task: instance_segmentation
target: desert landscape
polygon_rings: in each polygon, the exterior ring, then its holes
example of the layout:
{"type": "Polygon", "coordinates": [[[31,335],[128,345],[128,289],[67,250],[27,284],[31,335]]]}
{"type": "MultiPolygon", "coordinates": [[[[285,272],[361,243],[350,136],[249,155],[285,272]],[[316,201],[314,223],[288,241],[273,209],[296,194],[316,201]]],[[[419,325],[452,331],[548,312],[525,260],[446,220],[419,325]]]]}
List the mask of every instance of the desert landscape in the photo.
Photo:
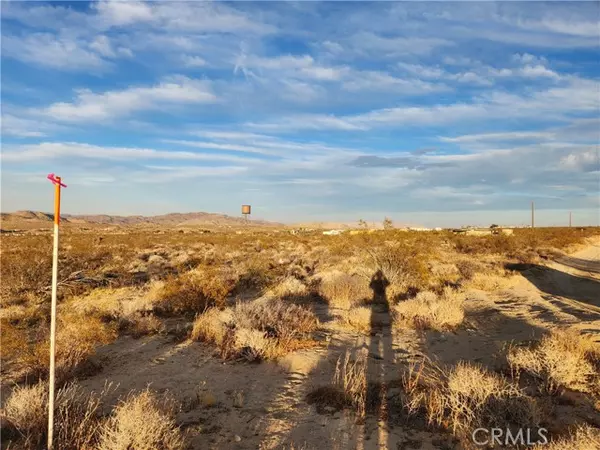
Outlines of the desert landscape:
{"type": "MultiPolygon", "coordinates": [[[[200,213],[192,217],[172,215],[153,220],[113,218],[109,216],[66,217],[61,226],[58,292],[56,446],[61,449],[393,449],[525,448],[522,442],[506,440],[506,430],[530,429],[530,448],[591,450],[600,447],[600,230],[596,227],[515,229],[513,233],[470,236],[446,230],[428,232],[350,227],[337,235],[276,224],[200,213]],[[505,429],[499,441],[479,445],[474,430],[505,429]]],[[[2,343],[2,449],[40,449],[46,445],[47,393],[52,237],[52,215],[28,212],[2,216],[2,343]]]]}

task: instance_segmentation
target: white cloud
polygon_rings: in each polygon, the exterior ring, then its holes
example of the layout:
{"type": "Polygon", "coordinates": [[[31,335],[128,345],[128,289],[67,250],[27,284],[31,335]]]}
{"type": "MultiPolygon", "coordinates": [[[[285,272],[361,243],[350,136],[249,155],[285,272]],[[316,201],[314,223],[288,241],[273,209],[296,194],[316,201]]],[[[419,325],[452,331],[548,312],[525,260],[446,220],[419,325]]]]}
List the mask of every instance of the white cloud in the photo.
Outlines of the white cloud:
{"type": "Polygon", "coordinates": [[[478,142],[501,141],[540,139],[546,140],[551,139],[555,136],[555,133],[546,131],[511,131],[509,132],[475,134],[465,135],[454,137],[440,137],[440,140],[444,142],[456,142],[461,143],[478,142]]]}
{"type": "Polygon", "coordinates": [[[231,155],[178,151],[172,151],[133,147],[108,147],[72,142],[41,142],[43,143],[12,146],[2,150],[2,161],[36,161],[63,158],[77,158],[107,160],[136,161],[148,159],[157,159],[173,161],[222,161],[244,163],[252,162],[251,158],[231,155]]]}
{"type": "Polygon", "coordinates": [[[114,26],[119,26],[128,25],[139,22],[151,22],[154,18],[153,10],[149,4],[141,1],[100,1],[94,4],[100,18],[108,24],[114,26]]]}
{"type": "Polygon", "coordinates": [[[136,24],[144,25],[164,30],[165,29],[178,31],[232,33],[239,34],[245,32],[263,34],[274,32],[276,28],[271,25],[267,25],[225,5],[211,2],[179,2],[176,7],[168,3],[152,2],[103,0],[96,3],[97,19],[101,26],[110,27],[121,27],[136,24]]]}
{"type": "Polygon", "coordinates": [[[354,52],[366,57],[375,58],[400,57],[408,54],[413,55],[418,55],[429,54],[436,48],[452,46],[454,43],[445,39],[438,38],[412,37],[385,37],[369,32],[359,32],[350,39],[352,45],[349,49],[354,52]]]}
{"type": "Polygon", "coordinates": [[[199,56],[183,55],[182,58],[183,62],[186,67],[194,68],[195,67],[203,67],[207,65],[207,64],[206,60],[205,60],[199,56]]]}
{"type": "Polygon", "coordinates": [[[368,71],[353,71],[342,84],[342,88],[350,91],[403,92],[411,95],[450,90],[447,86],[438,83],[436,84],[416,78],[398,78],[384,72],[368,71]]]}
{"type": "Polygon", "coordinates": [[[97,69],[105,69],[110,65],[96,53],[87,49],[87,44],[83,41],[72,38],[60,37],[50,33],[36,33],[21,37],[2,35],[2,57],[9,57],[27,63],[61,70],[70,71],[97,69]]]}
{"type": "Polygon", "coordinates": [[[583,151],[577,151],[563,157],[560,162],[563,167],[575,170],[584,171],[600,171],[600,146],[583,151]]]}
{"type": "Polygon", "coordinates": [[[77,98],[73,103],[58,102],[40,111],[42,115],[59,121],[82,122],[93,120],[107,120],[128,115],[136,111],[152,110],[168,104],[193,104],[212,103],[218,100],[212,92],[207,81],[195,80],[181,76],[171,77],[152,87],[131,87],[127,89],[118,91],[108,91],[98,94],[85,89],[77,91],[77,98]]]}
{"type": "Polygon", "coordinates": [[[51,126],[46,123],[39,121],[15,116],[10,114],[3,113],[1,117],[1,125],[2,135],[6,136],[27,137],[41,137],[46,135],[51,126]]]}
{"type": "Polygon", "coordinates": [[[99,35],[90,43],[89,47],[98,53],[102,56],[108,58],[114,58],[119,56],[123,56],[132,57],[133,55],[130,49],[122,47],[118,47],[115,51],[110,40],[107,36],[103,35],[99,35]]]}

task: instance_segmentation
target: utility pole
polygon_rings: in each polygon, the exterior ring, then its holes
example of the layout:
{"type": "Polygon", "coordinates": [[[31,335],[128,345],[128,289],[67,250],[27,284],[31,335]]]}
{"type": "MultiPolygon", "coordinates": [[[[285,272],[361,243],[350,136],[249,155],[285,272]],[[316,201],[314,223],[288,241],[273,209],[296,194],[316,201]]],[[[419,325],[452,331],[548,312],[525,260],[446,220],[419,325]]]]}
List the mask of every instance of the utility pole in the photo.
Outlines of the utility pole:
{"type": "Polygon", "coordinates": [[[534,217],[535,213],[534,207],[534,203],[532,200],[531,205],[531,228],[533,229],[535,226],[535,221],[534,217]]]}
{"type": "Polygon", "coordinates": [[[569,215],[569,227],[572,227],[572,213],[570,210],[569,215]]]}

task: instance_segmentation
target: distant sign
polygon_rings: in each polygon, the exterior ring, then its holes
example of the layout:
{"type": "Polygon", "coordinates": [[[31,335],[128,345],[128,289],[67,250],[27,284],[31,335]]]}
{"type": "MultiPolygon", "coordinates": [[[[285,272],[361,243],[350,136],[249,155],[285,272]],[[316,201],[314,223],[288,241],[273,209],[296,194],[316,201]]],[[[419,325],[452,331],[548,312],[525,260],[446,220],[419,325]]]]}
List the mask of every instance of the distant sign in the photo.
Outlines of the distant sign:
{"type": "Polygon", "coordinates": [[[247,215],[251,214],[251,205],[242,205],[242,214],[247,215]]]}

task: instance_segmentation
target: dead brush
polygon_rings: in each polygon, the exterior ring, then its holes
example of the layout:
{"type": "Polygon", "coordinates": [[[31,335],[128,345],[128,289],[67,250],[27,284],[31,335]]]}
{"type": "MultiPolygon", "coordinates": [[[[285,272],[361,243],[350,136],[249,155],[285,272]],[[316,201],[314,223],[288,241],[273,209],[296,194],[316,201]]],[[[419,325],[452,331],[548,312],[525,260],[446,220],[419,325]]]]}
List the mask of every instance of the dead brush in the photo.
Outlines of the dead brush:
{"type": "Polygon", "coordinates": [[[300,306],[286,303],[278,299],[273,299],[266,302],[251,302],[245,303],[239,302],[233,307],[221,311],[216,308],[211,308],[197,316],[190,336],[192,339],[216,344],[223,359],[233,359],[240,358],[249,361],[258,361],[266,359],[274,359],[296,350],[313,346],[314,342],[310,336],[312,332],[316,330],[318,323],[316,316],[309,310],[300,306]]]}
{"type": "Polygon", "coordinates": [[[333,379],[333,386],[336,387],[344,393],[345,402],[353,409],[359,419],[364,419],[366,414],[367,388],[367,363],[368,353],[365,351],[359,352],[355,360],[352,360],[350,354],[347,350],[344,357],[338,358],[333,379]]]}
{"type": "Polygon", "coordinates": [[[465,294],[459,291],[446,287],[440,296],[433,292],[427,291],[418,293],[415,298],[401,302],[394,306],[392,310],[392,317],[396,326],[405,326],[417,329],[431,329],[440,331],[451,330],[461,325],[465,317],[464,306],[465,294]]]}
{"type": "Polygon", "coordinates": [[[600,351],[591,337],[580,334],[577,330],[568,329],[553,332],[543,337],[537,345],[531,348],[522,348],[514,347],[509,350],[507,358],[514,373],[526,373],[543,381],[545,388],[550,392],[556,392],[560,387],[594,393],[600,385],[600,351]]]}
{"type": "Polygon", "coordinates": [[[164,284],[155,294],[157,302],[156,308],[166,313],[178,313],[201,312],[212,306],[224,306],[226,298],[235,286],[235,280],[226,271],[210,266],[205,266],[181,275],[172,277],[166,280],[164,284]]]}
{"type": "Polygon", "coordinates": [[[99,443],[96,449],[101,450],[146,449],[179,450],[185,447],[185,440],[175,420],[175,405],[167,398],[162,399],[148,389],[136,394],[132,393],[116,407],[111,416],[101,429],[99,443]]]}
{"type": "Polygon", "coordinates": [[[404,291],[411,287],[419,289],[426,288],[430,280],[430,274],[426,263],[432,250],[430,245],[418,240],[412,241],[406,239],[392,242],[386,242],[373,246],[367,246],[363,249],[364,255],[363,275],[370,279],[374,273],[380,271],[388,282],[393,291],[404,291]]]}
{"type": "MultiPolygon", "coordinates": [[[[70,383],[56,392],[55,406],[54,441],[57,448],[68,450],[76,450],[94,448],[97,443],[98,435],[103,422],[101,410],[105,398],[113,387],[108,383],[100,393],[86,394],[81,387],[76,384],[70,383]]],[[[48,386],[45,382],[29,386],[17,386],[7,400],[4,410],[4,414],[8,423],[9,431],[21,447],[33,450],[45,441],[47,432],[48,408],[48,386]]]]}
{"type": "Polygon", "coordinates": [[[444,368],[431,363],[423,362],[419,366],[412,365],[402,378],[402,384],[404,392],[403,405],[410,415],[423,414],[430,425],[449,429],[455,436],[466,437],[475,427],[496,427],[505,428],[511,425],[536,426],[540,423],[539,411],[533,399],[524,394],[519,387],[500,376],[490,372],[479,366],[463,362],[449,368],[444,368]]]}
{"type": "Polygon", "coordinates": [[[254,329],[265,332],[269,335],[267,336],[285,340],[302,338],[316,330],[318,326],[318,320],[312,311],[304,307],[297,305],[284,302],[280,300],[273,300],[265,302],[260,302],[237,303],[233,311],[233,321],[236,327],[254,329]]]}
{"type": "Polygon", "coordinates": [[[569,436],[559,439],[551,441],[549,444],[538,444],[531,448],[531,450],[595,450],[600,449],[600,429],[586,424],[578,426],[575,429],[569,436]]]}
{"type": "Polygon", "coordinates": [[[372,310],[370,307],[362,306],[351,307],[348,311],[343,311],[340,317],[342,325],[364,334],[370,334],[372,327],[372,310]]]}
{"type": "Polygon", "coordinates": [[[319,286],[319,292],[331,307],[347,310],[358,303],[373,296],[368,282],[364,277],[355,276],[340,272],[334,272],[321,279],[319,286]]]}
{"type": "MultiPolygon", "coordinates": [[[[97,347],[112,342],[117,336],[115,328],[102,322],[99,318],[92,316],[87,317],[78,314],[68,313],[59,315],[57,327],[56,346],[56,378],[59,383],[64,382],[76,374],[84,367],[87,360],[94,354],[97,347]]],[[[8,348],[11,362],[25,370],[30,375],[45,377],[47,375],[49,360],[49,353],[48,330],[40,328],[33,333],[29,330],[8,326],[7,329],[15,340],[8,348]]],[[[5,329],[3,324],[3,334],[5,329]]]]}

